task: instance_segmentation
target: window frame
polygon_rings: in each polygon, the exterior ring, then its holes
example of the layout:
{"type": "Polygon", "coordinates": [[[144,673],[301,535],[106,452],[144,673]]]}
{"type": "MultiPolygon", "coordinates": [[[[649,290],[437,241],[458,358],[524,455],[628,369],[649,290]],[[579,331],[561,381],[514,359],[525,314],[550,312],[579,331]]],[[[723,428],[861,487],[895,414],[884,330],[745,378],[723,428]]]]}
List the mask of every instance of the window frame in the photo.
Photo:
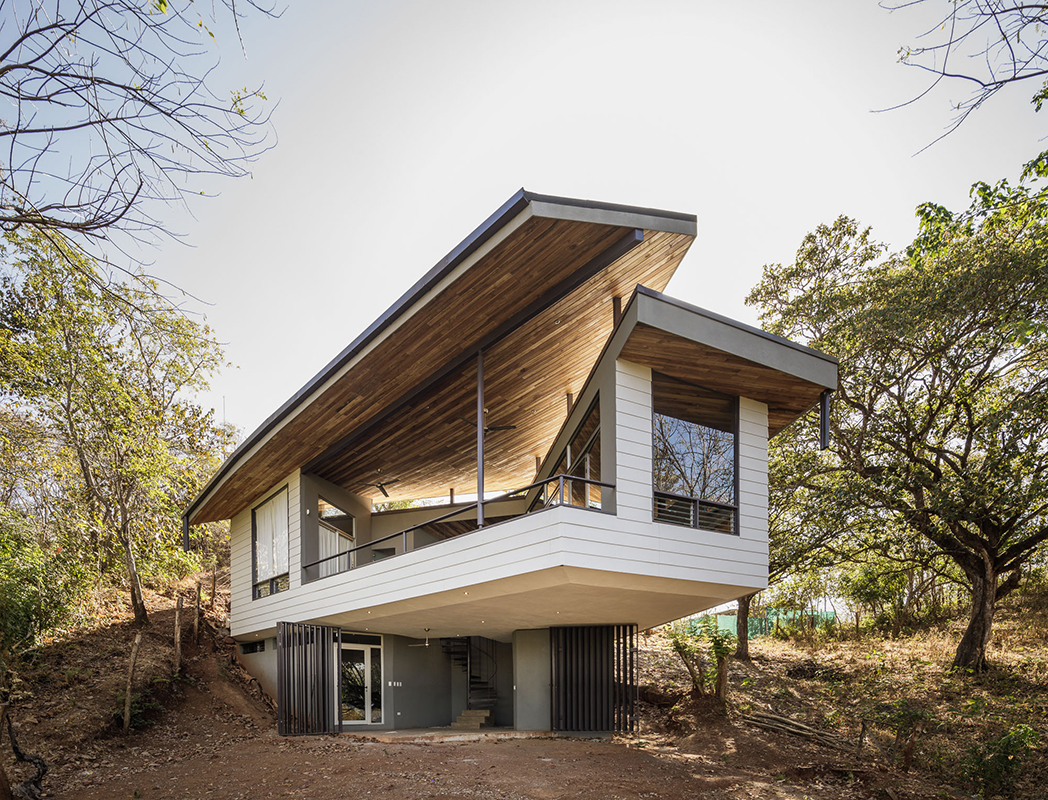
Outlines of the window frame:
{"type": "MultiPolygon", "coordinates": [[[[339,555],[353,551],[358,545],[356,537],[356,516],[345,509],[340,505],[332,502],[318,492],[316,517],[317,527],[317,552],[320,558],[320,538],[325,530],[332,532],[340,539],[347,539],[350,546],[344,550],[338,550],[336,554],[339,555]],[[348,533],[342,530],[335,525],[326,521],[321,515],[320,506],[321,502],[339,511],[351,521],[352,532],[348,533]]],[[[333,559],[320,566],[318,579],[330,577],[341,572],[338,568],[339,564],[338,559],[333,559]],[[327,573],[325,568],[332,570],[327,573]]],[[[349,557],[351,566],[356,560],[355,553],[349,557]]]]}
{"type": "MultiPolygon", "coordinates": [[[[572,475],[572,471],[583,457],[591,454],[594,446],[599,440],[602,454],[604,443],[602,438],[603,422],[601,418],[600,393],[598,390],[586,410],[561,449],[550,473],[550,480],[540,487],[527,513],[539,510],[549,502],[545,495],[546,487],[553,477],[559,474],[565,474],[567,481],[573,477],[583,481],[591,481],[590,462],[587,462],[586,474],[582,476],[572,475]],[[595,429],[582,445],[577,455],[572,453],[571,446],[595,412],[597,416],[597,424],[595,429]],[[558,467],[563,460],[563,470],[558,472],[558,467]]],[[[571,503],[571,507],[598,511],[603,510],[604,500],[601,496],[600,505],[595,507],[591,505],[578,506],[571,503]]],[[[603,465],[599,466],[603,477],[603,465]]]]}
{"type": "Polygon", "coordinates": [[[665,377],[730,401],[732,413],[731,433],[733,438],[732,457],[732,487],[733,503],[729,504],[704,498],[677,494],[656,489],[655,484],[655,419],[656,415],[677,419],[681,418],[666,414],[660,414],[655,409],[656,404],[653,380],[651,430],[652,454],[652,522],[674,525],[714,533],[724,533],[735,536],[740,536],[740,397],[722,392],[672,376],[659,373],[665,377]],[[700,527],[699,505],[704,502],[710,505],[732,510],[732,529],[728,531],[700,527]],[[658,516],[658,498],[660,494],[667,497],[674,497],[692,502],[691,522],[686,523],[658,516]]]}
{"type": "MultiPolygon", "coordinates": [[[[285,484],[251,509],[252,553],[252,601],[266,598],[290,589],[290,527],[291,511],[289,485],[285,484]],[[257,511],[278,497],[282,493],[287,493],[287,538],[286,545],[288,549],[288,571],[280,574],[276,574],[260,581],[258,577],[257,525],[256,517],[257,511]],[[265,585],[265,593],[261,592],[265,585]]],[[[273,550],[275,556],[276,546],[273,550]]]]}

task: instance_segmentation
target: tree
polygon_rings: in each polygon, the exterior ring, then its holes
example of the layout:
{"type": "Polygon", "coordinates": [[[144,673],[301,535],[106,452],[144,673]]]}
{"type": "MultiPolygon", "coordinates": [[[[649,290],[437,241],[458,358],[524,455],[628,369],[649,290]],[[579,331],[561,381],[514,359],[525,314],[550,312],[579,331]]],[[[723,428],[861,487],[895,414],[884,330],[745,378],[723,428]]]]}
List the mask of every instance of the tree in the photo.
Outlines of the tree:
{"type": "MultiPolygon", "coordinates": [[[[221,351],[206,328],[171,308],[146,281],[131,285],[106,281],[93,262],[45,234],[7,234],[6,273],[0,289],[0,378],[15,408],[6,415],[5,422],[32,420],[54,443],[56,463],[65,464],[70,476],[63,486],[75,493],[63,510],[79,533],[81,549],[100,558],[99,573],[105,569],[105,555],[115,550],[123,559],[136,621],[148,622],[141,586],[142,559],[148,574],[188,568],[188,556],[179,549],[181,511],[230,442],[230,431],[215,426],[211,416],[190,400],[192,393],[205,387],[208,376],[221,364],[221,351]]],[[[39,507],[27,497],[26,512],[36,512],[39,507]]]]}
{"type": "MultiPolygon", "coordinates": [[[[946,5],[947,11],[919,38],[928,42],[918,46],[900,48],[900,60],[905,64],[930,73],[933,77],[931,86],[906,105],[924,97],[940,83],[948,80],[966,83],[972,87],[971,95],[954,106],[957,114],[947,133],[952,132],[973,112],[1007,86],[1014,84],[1031,84],[1037,87],[1031,99],[1038,112],[1048,97],[1048,40],[1044,37],[1048,24],[1048,6],[1009,0],[956,0],[946,5]]],[[[928,0],[910,0],[888,7],[893,11],[928,4],[928,0]]]]}
{"type": "MultiPolygon", "coordinates": [[[[0,124],[0,229],[11,232],[24,227],[76,236],[81,246],[93,239],[112,239],[117,230],[138,237],[161,229],[153,205],[202,193],[190,179],[203,175],[244,176],[250,161],[267,148],[266,117],[256,106],[265,96],[258,90],[222,91],[209,84],[215,59],[208,53],[217,19],[199,17],[193,4],[153,0],[55,0],[49,3],[7,3],[0,7],[0,92],[9,108],[0,124]]],[[[222,4],[239,30],[239,13],[235,0],[222,4]]]]}
{"type": "Polygon", "coordinates": [[[883,257],[883,248],[853,221],[844,217],[806,237],[793,265],[770,265],[747,300],[760,310],[762,321],[772,332],[800,339],[841,359],[840,385],[831,419],[831,458],[840,496],[871,519],[890,518],[897,528],[928,539],[963,571],[972,596],[971,616],[954,658],[955,667],[984,671],[996,603],[1019,585],[1023,565],[1035,556],[1048,536],[1048,330],[1048,269],[1048,205],[1027,187],[1012,189],[1003,183],[997,187],[975,186],[975,202],[966,214],[954,215],[939,206],[921,207],[922,232],[906,256],[883,257]]]}
{"type": "Polygon", "coordinates": [[[715,617],[705,616],[697,619],[681,619],[675,621],[665,628],[672,647],[686,669],[692,682],[692,694],[698,696],[713,694],[722,702],[727,699],[728,679],[728,657],[731,653],[734,636],[730,631],[719,630],[715,617]]]}
{"type": "MultiPolygon", "coordinates": [[[[819,451],[818,417],[812,414],[794,423],[769,442],[769,588],[780,581],[809,572],[820,572],[849,558],[857,546],[857,532],[865,526],[866,518],[855,513],[849,504],[840,502],[841,493],[840,479],[832,465],[819,451]]],[[[739,599],[736,623],[737,647],[735,658],[749,660],[749,625],[750,607],[755,593],[739,599]]]]}

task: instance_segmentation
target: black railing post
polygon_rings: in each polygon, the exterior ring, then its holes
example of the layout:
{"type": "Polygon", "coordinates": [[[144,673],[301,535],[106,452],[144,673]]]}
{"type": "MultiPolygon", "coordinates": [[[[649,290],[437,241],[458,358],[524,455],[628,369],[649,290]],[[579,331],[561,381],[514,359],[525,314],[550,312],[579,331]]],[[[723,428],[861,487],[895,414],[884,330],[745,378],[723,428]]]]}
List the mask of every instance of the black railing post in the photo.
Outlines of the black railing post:
{"type": "Polygon", "coordinates": [[[484,366],[483,351],[478,349],[477,360],[477,504],[477,527],[481,529],[484,525],[484,436],[485,430],[483,372],[484,366]]]}

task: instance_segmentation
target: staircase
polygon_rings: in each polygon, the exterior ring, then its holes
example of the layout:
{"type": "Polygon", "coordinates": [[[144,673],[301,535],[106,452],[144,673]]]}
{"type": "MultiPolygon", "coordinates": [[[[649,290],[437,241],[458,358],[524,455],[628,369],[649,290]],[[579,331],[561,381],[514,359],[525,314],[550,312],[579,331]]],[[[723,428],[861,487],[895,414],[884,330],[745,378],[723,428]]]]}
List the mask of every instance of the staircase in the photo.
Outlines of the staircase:
{"type": "Polygon", "coordinates": [[[492,726],[491,711],[488,709],[466,709],[451,725],[452,729],[473,730],[482,730],[480,729],[492,726]]]}
{"type": "Polygon", "coordinates": [[[474,636],[472,637],[444,638],[440,640],[442,651],[454,664],[462,668],[468,675],[468,691],[466,708],[453,724],[452,728],[479,730],[492,724],[491,712],[497,701],[496,681],[497,665],[495,654],[496,642],[485,637],[474,636]]]}

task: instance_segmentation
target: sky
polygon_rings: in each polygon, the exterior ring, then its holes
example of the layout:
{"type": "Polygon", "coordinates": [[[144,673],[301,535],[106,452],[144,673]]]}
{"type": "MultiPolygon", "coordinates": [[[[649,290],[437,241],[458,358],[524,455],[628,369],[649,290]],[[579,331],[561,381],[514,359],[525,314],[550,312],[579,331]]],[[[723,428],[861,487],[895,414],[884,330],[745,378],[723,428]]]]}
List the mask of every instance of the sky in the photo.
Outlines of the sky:
{"type": "Polygon", "coordinates": [[[694,213],[699,235],[666,291],[668,295],[755,325],[759,321],[744,301],[766,264],[791,262],[805,233],[844,214],[857,218],[895,251],[904,248],[917,232],[914,206],[929,199],[960,210],[975,180],[1015,179],[1023,163],[1047,147],[1026,87],[997,96],[955,132],[928,148],[952,121],[951,103],[965,98],[966,87],[946,84],[910,107],[875,113],[915,97],[928,86],[928,76],[898,63],[897,51],[932,24],[922,8],[889,12],[871,1],[811,0],[792,2],[473,2],[295,2],[277,20],[252,15],[242,23],[246,59],[234,37],[219,37],[222,62],[214,78],[235,87],[263,85],[272,113],[274,146],[253,165],[251,177],[205,187],[218,195],[158,214],[182,241],[162,243],[150,256],[152,272],[193,296],[186,307],[205,317],[233,365],[215,378],[203,402],[248,435],[516,190],[694,213]]]}

